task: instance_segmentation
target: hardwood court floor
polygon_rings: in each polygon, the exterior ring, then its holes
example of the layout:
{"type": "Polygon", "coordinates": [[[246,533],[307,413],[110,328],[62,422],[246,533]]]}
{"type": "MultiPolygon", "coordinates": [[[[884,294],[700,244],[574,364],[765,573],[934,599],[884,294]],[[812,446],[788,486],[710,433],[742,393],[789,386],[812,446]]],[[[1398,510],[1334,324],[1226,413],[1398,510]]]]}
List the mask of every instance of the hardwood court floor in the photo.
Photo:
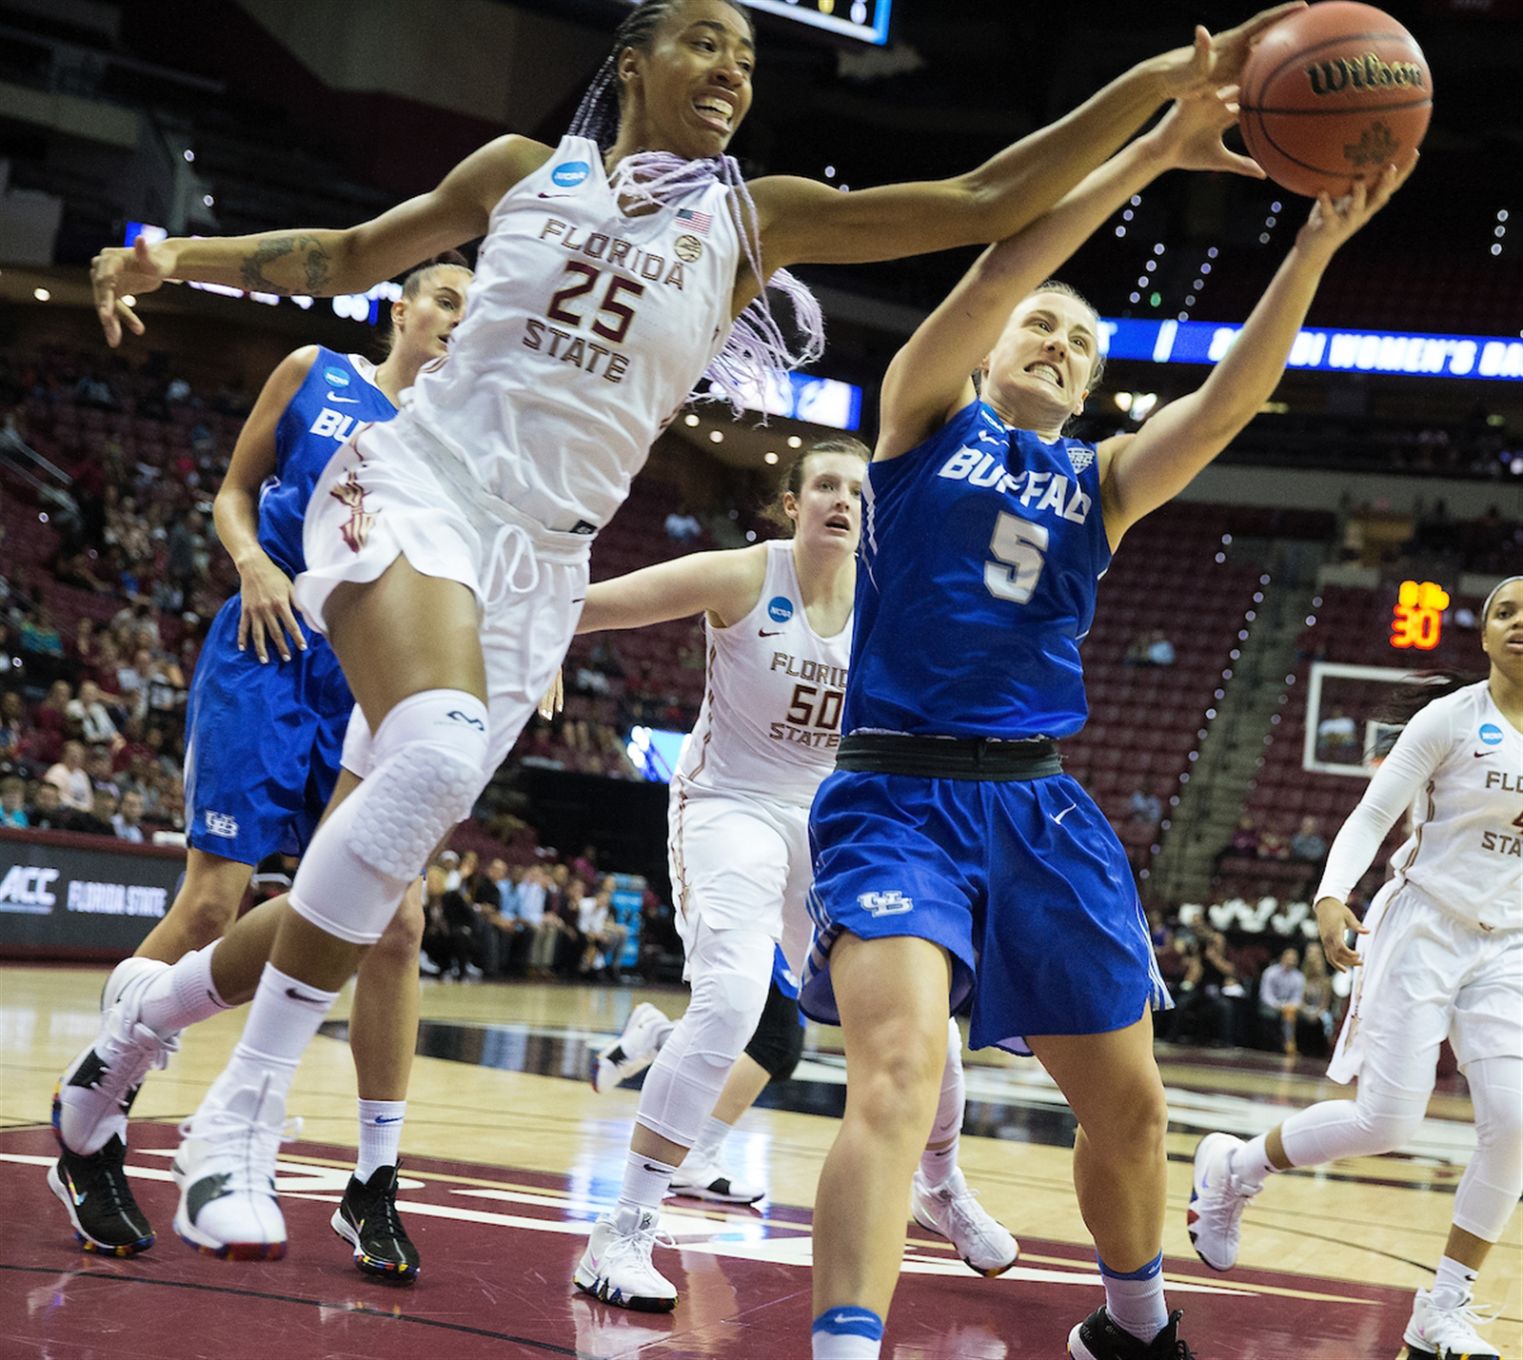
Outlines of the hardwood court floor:
{"type": "MultiPolygon", "coordinates": [[[[597,1097],[585,1080],[588,1047],[619,1028],[633,998],[624,988],[424,983],[422,1035],[403,1142],[409,1180],[401,1200],[425,1259],[419,1284],[403,1291],[364,1280],[326,1224],[355,1144],[352,1065],[340,1040],[347,1002],[304,1060],[290,1105],[305,1127],[283,1157],[282,1191],[293,1243],[286,1261],[243,1267],[198,1258],[173,1238],[167,1167],[177,1121],[190,1112],[238,1036],[239,1018],[225,1015],[191,1033],[170,1070],[152,1075],[134,1109],[132,1172],[161,1238],[152,1252],[121,1262],[82,1254],[42,1177],[52,1149],[45,1123],[55,1076],[94,1032],[102,970],[0,968],[0,1199],[9,1229],[0,1250],[0,1354],[55,1357],[204,1356],[477,1355],[790,1360],[808,1355],[808,1211],[843,1093],[834,1032],[811,1031],[811,1054],[792,1083],[773,1089],[731,1140],[732,1170],[771,1186],[765,1212],[728,1212],[680,1201],[664,1217],[682,1247],[655,1258],[684,1293],[673,1317],[632,1316],[571,1294],[569,1275],[592,1217],[614,1197],[637,1095],[628,1089],[597,1097]]],[[[1307,1101],[1340,1093],[1306,1064],[1289,1071],[1261,1057],[1161,1050],[1172,1109],[1167,1277],[1200,1360],[1391,1360],[1398,1352],[1411,1289],[1429,1282],[1472,1140],[1463,1095],[1438,1096],[1419,1141],[1402,1154],[1276,1178],[1249,1213],[1240,1270],[1218,1277],[1193,1257],[1184,1228],[1191,1150],[1204,1129],[1260,1130],[1307,1101]]],[[[1067,1328],[1100,1300],[1068,1174],[1072,1124],[1047,1080],[1030,1062],[973,1060],[962,1164],[986,1205],[1023,1240],[1022,1262],[997,1282],[974,1278],[939,1240],[914,1231],[884,1350],[895,1360],[995,1360],[1006,1356],[1061,1357],[1067,1328]]],[[[1511,1356],[1523,1355],[1523,1248],[1516,1218],[1482,1279],[1481,1297],[1503,1308],[1487,1332],[1511,1356]]],[[[683,996],[643,990],[637,995],[678,1013],[683,996]]]]}

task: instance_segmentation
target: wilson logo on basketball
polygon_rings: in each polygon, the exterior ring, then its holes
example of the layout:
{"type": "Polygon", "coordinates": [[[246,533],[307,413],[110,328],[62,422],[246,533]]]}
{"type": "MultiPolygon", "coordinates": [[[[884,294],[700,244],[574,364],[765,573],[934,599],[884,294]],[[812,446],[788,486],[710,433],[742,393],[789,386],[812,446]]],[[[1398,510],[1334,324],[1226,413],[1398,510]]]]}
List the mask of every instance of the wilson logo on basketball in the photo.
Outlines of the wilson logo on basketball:
{"type": "Polygon", "coordinates": [[[1405,62],[1386,63],[1373,51],[1352,59],[1343,58],[1314,64],[1304,69],[1314,95],[1321,96],[1340,93],[1347,89],[1370,90],[1404,87],[1423,88],[1426,74],[1418,64],[1405,62]]]}

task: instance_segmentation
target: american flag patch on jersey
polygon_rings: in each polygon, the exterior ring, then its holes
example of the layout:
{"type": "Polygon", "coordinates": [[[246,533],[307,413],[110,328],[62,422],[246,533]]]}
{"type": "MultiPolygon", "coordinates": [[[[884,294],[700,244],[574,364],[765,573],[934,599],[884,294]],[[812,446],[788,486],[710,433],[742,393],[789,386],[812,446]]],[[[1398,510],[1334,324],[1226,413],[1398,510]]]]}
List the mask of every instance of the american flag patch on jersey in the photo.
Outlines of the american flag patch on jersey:
{"type": "Polygon", "coordinates": [[[703,212],[684,208],[677,211],[676,220],[700,235],[708,235],[712,224],[712,215],[703,212]]]}

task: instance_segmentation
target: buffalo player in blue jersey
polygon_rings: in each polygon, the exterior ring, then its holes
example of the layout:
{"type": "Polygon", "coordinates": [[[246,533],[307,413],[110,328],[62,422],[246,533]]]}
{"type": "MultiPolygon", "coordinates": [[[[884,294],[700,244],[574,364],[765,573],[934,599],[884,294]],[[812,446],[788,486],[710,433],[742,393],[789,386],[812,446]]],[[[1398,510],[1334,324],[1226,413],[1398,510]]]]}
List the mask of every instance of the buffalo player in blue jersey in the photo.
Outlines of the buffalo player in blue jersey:
{"type": "Polygon", "coordinates": [[[837,766],[812,805],[815,937],[800,999],[807,1014],[843,1025],[849,1078],[845,1118],[821,1177],[814,1223],[815,1360],[876,1358],[902,1255],[905,1199],[938,1095],[948,1009],[972,997],[971,1044],[1034,1053],[1062,1090],[1079,1123],[1073,1172],[1081,1211],[1096,1244],[1107,1302],[1069,1334],[1069,1354],[1082,1360],[1181,1360],[1191,1354],[1164,1302],[1161,1273],[1167,1109],[1153,1054],[1152,1009],[1169,1004],[1123,848],[1080,782],[1062,773],[1057,740],[1078,732],[1088,715],[1078,648],[1091,626],[1097,583],[1127,528],[1178,493],[1246,424],[1274,390],[1324,269],[1335,251],[1385,203],[1402,177],[1393,169],[1336,203],[1323,196],[1231,349],[1199,391],[1164,406],[1138,434],[1092,445],[1063,436],[1099,375],[1101,330],[1094,310],[1069,288],[1041,281],[1140,186],[1168,167],[1262,172],[1218,142],[1236,112],[1231,89],[1189,101],[1091,175],[1042,219],[987,251],[894,360],[883,385],[881,434],[866,482],[855,633],[837,766]],[[981,369],[981,398],[967,375],[981,369]]]}
{"type": "MultiPolygon", "coordinates": [[[[189,848],[185,876],[170,910],[137,950],[136,967],[117,970],[117,980],[159,970],[218,939],[235,918],[256,862],[275,852],[302,853],[340,779],[341,750],[354,701],[334,653],[321,635],[304,633],[292,608],[292,578],[303,569],[302,526],[308,500],[324,466],[358,425],[390,420],[423,365],[441,356],[464,313],[470,271],[457,256],[412,271],[394,308],[391,350],[380,365],[314,345],[290,353],[270,375],[241,433],[213,508],[218,531],[240,574],[240,590],[226,602],[211,625],[192,680],[187,714],[186,793],[189,848]]],[[[360,1098],[360,1155],[333,1227],[353,1244],[360,1269],[404,1281],[417,1277],[418,1257],[395,1211],[396,1166],[411,1057],[415,1046],[421,905],[415,889],[360,970],[350,1027],[360,1098]]],[[[126,1111],[137,1090],[118,1090],[112,1075],[136,1066],[124,1049],[150,1047],[162,1061],[177,1044],[141,1024],[122,1034],[109,1024],[64,1074],[54,1100],[54,1122],[62,1155],[48,1176],[86,1249],[129,1255],[152,1246],[154,1235],[124,1176],[126,1111]]],[[[272,932],[278,919],[276,903],[256,909],[272,932]]]]}

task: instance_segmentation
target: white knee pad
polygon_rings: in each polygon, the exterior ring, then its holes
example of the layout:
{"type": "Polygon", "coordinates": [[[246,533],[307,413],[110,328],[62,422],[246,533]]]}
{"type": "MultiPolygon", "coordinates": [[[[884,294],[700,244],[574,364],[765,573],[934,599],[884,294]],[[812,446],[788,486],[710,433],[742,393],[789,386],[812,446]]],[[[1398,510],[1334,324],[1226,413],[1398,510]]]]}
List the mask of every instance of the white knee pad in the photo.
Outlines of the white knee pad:
{"type": "Polygon", "coordinates": [[[297,913],[329,933],[356,944],[372,944],[382,935],[408,884],[421,871],[430,852],[449,829],[468,816],[490,773],[486,768],[489,746],[488,713],[482,701],[461,690],[434,690],[409,696],[390,711],[369,743],[369,774],[318,831],[293,881],[290,903],[297,913]]]}
{"type": "Polygon", "coordinates": [[[1356,1099],[1323,1102],[1289,1117],[1282,1126],[1282,1143],[1286,1156],[1294,1167],[1316,1165],[1348,1157],[1374,1155],[1389,1152],[1412,1140],[1420,1130],[1430,1093],[1406,1091],[1361,1074],[1356,1099]]]}
{"type": "Polygon", "coordinates": [[[1478,1146],[1457,1190],[1453,1218],[1454,1225],[1489,1243],[1499,1241],[1523,1190],[1523,1058],[1499,1057],[1470,1062],[1465,1070],[1475,1108],[1478,1146]]]}
{"type": "Polygon", "coordinates": [[[710,930],[701,927],[689,958],[693,994],[686,1012],[677,1023],[651,1067],[643,1085],[637,1118],[641,1125],[683,1147],[691,1147],[718,1100],[733,1065],[752,1036],[765,1005],[770,987],[774,942],[766,932],[734,929],[710,930]]]}

